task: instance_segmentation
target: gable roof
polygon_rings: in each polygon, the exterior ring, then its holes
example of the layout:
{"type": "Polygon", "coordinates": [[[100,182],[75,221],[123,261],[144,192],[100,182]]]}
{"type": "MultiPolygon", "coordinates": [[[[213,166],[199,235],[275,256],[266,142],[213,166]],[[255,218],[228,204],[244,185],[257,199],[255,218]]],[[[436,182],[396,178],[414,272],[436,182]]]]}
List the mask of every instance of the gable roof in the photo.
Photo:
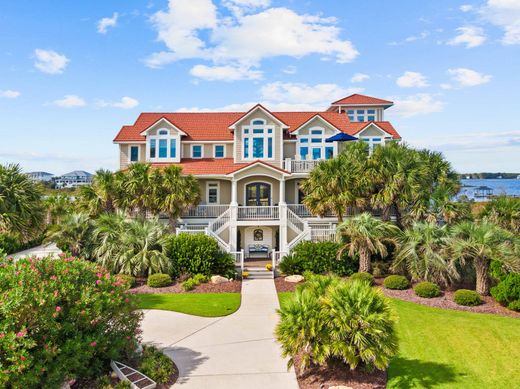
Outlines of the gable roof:
{"type": "Polygon", "coordinates": [[[373,105],[390,106],[394,103],[391,101],[359,94],[353,94],[332,103],[332,105],[373,105]]]}
{"type": "Polygon", "coordinates": [[[263,111],[266,115],[270,116],[282,125],[282,127],[287,127],[287,124],[282,121],[276,114],[268,110],[260,104],[257,104],[232,123],[229,126],[230,129],[234,129],[236,123],[242,120],[253,113],[255,110],[259,110],[263,111]]]}
{"type": "Polygon", "coordinates": [[[392,136],[393,139],[401,139],[401,137],[389,121],[372,121],[370,122],[355,122],[349,123],[347,131],[348,135],[355,135],[357,134],[366,128],[371,124],[375,125],[387,133],[392,136]]]}

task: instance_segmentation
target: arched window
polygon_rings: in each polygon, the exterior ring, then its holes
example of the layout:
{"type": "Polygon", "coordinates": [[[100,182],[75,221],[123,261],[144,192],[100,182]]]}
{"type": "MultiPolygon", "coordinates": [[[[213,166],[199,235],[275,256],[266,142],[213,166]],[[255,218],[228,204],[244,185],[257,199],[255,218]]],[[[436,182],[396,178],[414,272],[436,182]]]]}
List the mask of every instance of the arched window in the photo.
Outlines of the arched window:
{"type": "Polygon", "coordinates": [[[249,123],[251,125],[243,126],[242,130],[243,142],[243,159],[249,160],[258,159],[274,159],[274,143],[273,139],[274,135],[274,128],[266,124],[265,120],[261,119],[254,119],[249,123]]]}
{"type": "Polygon", "coordinates": [[[161,129],[157,131],[158,135],[168,135],[169,133],[170,132],[166,129],[161,129]]]}
{"type": "Polygon", "coordinates": [[[161,128],[156,131],[156,135],[150,135],[147,137],[148,147],[148,160],[153,162],[162,161],[179,161],[177,147],[180,141],[180,137],[177,134],[171,135],[169,129],[161,128]]]}

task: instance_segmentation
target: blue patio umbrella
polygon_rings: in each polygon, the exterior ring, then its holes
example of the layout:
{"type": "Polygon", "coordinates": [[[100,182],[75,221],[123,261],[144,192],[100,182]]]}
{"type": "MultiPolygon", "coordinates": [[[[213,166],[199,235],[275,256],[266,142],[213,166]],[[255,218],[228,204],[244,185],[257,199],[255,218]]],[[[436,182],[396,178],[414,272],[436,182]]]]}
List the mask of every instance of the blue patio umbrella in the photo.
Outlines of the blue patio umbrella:
{"type": "Polygon", "coordinates": [[[325,142],[330,142],[328,143],[335,142],[341,142],[358,140],[359,139],[355,137],[347,134],[345,133],[339,133],[325,140],[325,142]]]}

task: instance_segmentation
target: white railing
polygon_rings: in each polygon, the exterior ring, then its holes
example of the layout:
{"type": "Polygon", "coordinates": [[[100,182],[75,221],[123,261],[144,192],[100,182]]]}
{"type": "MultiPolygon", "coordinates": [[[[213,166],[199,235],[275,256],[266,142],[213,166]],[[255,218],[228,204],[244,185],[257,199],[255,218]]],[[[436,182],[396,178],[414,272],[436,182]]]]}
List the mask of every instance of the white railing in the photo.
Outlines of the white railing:
{"type": "Polygon", "coordinates": [[[176,232],[177,234],[178,235],[182,233],[195,234],[200,233],[205,234],[206,232],[206,226],[196,225],[188,225],[184,226],[180,227],[182,228],[177,228],[176,232]]]}
{"type": "Polygon", "coordinates": [[[321,160],[298,160],[286,159],[284,168],[288,171],[294,173],[307,173],[311,171],[320,161],[321,160]]]}
{"type": "Polygon", "coordinates": [[[311,241],[315,242],[334,241],[336,240],[336,230],[333,228],[311,228],[311,241]]]}
{"type": "Polygon", "coordinates": [[[240,268],[242,272],[244,268],[244,251],[243,249],[240,251],[230,252],[230,254],[234,257],[235,265],[240,267],[240,268]]]}
{"type": "Polygon", "coordinates": [[[187,209],[182,216],[184,218],[216,218],[223,214],[228,208],[229,210],[229,205],[200,205],[187,209]]]}
{"type": "Polygon", "coordinates": [[[273,268],[274,270],[276,266],[278,266],[284,256],[286,256],[288,253],[284,251],[274,251],[273,249],[272,254],[273,268]]]}
{"type": "Polygon", "coordinates": [[[279,220],[279,206],[238,206],[238,220],[279,220]]]}
{"type": "MultiPolygon", "coordinates": [[[[305,205],[301,204],[288,204],[287,207],[296,214],[300,217],[307,218],[318,217],[318,215],[314,215],[305,205]]],[[[354,209],[350,208],[348,208],[343,217],[347,217],[355,215],[355,213],[354,209]]],[[[336,217],[335,213],[331,211],[327,211],[322,217],[332,218],[336,218],[336,217]]]]}
{"type": "Polygon", "coordinates": [[[206,234],[213,237],[217,242],[222,250],[229,252],[230,248],[229,244],[225,242],[221,237],[220,239],[219,233],[225,229],[228,225],[231,218],[231,210],[228,208],[227,210],[214,220],[210,222],[206,230],[206,234]]]}
{"type": "Polygon", "coordinates": [[[302,219],[295,213],[289,208],[287,210],[287,220],[291,227],[299,233],[303,232],[304,231],[306,226],[306,222],[302,219]]]}

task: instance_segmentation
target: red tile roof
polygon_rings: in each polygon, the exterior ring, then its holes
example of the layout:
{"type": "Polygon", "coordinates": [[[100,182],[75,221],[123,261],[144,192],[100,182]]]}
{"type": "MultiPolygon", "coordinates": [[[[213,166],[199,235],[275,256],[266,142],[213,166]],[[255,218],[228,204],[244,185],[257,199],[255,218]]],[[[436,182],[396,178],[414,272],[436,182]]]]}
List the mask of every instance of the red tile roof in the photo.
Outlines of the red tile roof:
{"type": "Polygon", "coordinates": [[[353,94],[332,103],[332,105],[393,105],[392,101],[385,100],[364,95],[358,94],[353,94]]]}
{"type": "Polygon", "coordinates": [[[398,133],[395,129],[390,122],[384,121],[378,121],[376,122],[353,122],[349,124],[345,132],[351,135],[357,136],[355,135],[365,128],[370,124],[373,123],[379,127],[392,136],[393,139],[402,139],[398,133]]]}
{"type": "Polygon", "coordinates": [[[213,158],[205,158],[199,159],[183,158],[180,163],[152,163],[151,166],[157,168],[161,168],[171,166],[173,165],[182,167],[183,173],[195,175],[224,175],[236,172],[244,168],[254,164],[259,163],[275,169],[284,173],[290,173],[285,170],[260,160],[258,160],[248,163],[234,163],[233,158],[221,158],[217,159],[213,158]]]}

